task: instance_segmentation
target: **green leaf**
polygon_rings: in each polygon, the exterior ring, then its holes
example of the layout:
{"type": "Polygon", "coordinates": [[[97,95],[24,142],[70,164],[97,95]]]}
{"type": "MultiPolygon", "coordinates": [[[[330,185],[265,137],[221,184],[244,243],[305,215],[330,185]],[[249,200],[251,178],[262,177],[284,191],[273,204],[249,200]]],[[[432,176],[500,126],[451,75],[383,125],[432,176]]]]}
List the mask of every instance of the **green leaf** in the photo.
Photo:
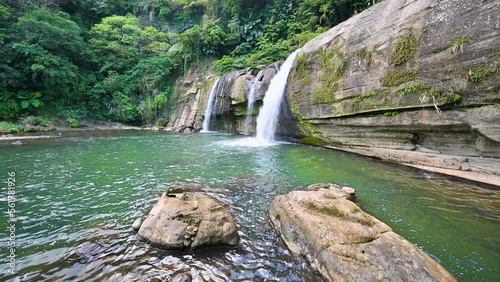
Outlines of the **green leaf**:
{"type": "Polygon", "coordinates": [[[29,100],[29,103],[35,107],[37,107],[41,105],[41,101],[37,99],[33,99],[29,100]]]}
{"type": "Polygon", "coordinates": [[[25,101],[21,101],[21,108],[24,109],[28,108],[30,104],[28,101],[24,100],[25,101]]]}

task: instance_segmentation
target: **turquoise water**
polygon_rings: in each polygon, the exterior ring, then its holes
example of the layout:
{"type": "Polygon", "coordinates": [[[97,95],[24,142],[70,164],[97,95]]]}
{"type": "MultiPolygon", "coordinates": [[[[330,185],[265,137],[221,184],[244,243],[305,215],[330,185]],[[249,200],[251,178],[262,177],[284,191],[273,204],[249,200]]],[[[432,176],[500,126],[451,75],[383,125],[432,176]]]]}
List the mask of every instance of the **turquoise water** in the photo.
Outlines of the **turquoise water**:
{"type": "Polygon", "coordinates": [[[167,281],[176,272],[187,271],[202,281],[316,281],[316,277],[303,261],[293,258],[274,233],[267,218],[269,204],[275,196],[318,182],[335,182],[355,188],[363,209],[390,225],[395,231],[420,247],[463,281],[497,281],[500,267],[500,191],[459,182],[430,173],[387,164],[377,161],[331,150],[288,144],[262,148],[241,147],[232,143],[245,137],[220,134],[183,135],[121,131],[117,132],[79,132],[60,139],[25,142],[23,146],[0,145],[0,181],[2,185],[0,235],[2,246],[0,261],[0,280],[47,281],[148,281],[154,278],[167,281]],[[229,204],[235,213],[242,238],[241,247],[233,249],[218,249],[192,253],[171,253],[151,247],[138,239],[129,226],[138,216],[146,216],[167,184],[175,181],[197,181],[208,185],[216,197],[229,204]],[[17,274],[8,276],[7,242],[9,234],[7,222],[7,174],[10,170],[16,172],[17,210],[16,235],[17,274]]]}

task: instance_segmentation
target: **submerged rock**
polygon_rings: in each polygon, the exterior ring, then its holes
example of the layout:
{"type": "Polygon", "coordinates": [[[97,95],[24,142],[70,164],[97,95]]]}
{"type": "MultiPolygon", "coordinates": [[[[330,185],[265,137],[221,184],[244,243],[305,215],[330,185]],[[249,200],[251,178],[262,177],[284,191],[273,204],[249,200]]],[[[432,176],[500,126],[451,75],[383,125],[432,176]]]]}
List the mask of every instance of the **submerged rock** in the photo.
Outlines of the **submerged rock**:
{"type": "Polygon", "coordinates": [[[22,141],[19,140],[14,142],[13,141],[12,145],[23,145],[22,141]]]}
{"type": "Polygon", "coordinates": [[[320,188],[316,191],[294,191],[286,195],[276,197],[271,206],[269,213],[272,224],[292,252],[297,255],[304,255],[310,264],[314,268],[329,281],[456,281],[454,277],[444,268],[417,247],[392,231],[389,226],[364,212],[354,203],[348,200],[338,192],[329,188],[320,188]]]}
{"type": "Polygon", "coordinates": [[[166,249],[194,249],[207,246],[224,244],[227,245],[236,245],[240,242],[234,217],[229,211],[213,198],[203,192],[194,191],[198,189],[189,184],[175,184],[167,188],[167,190],[160,198],[140,227],[138,235],[153,244],[166,249]]]}

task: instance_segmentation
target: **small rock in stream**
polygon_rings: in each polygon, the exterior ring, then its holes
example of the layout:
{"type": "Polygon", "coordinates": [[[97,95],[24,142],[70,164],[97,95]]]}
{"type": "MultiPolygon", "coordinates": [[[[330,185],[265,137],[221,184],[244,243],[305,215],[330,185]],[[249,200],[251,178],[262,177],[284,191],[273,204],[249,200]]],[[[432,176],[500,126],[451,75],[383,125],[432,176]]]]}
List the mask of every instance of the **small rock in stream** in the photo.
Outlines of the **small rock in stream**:
{"type": "Polygon", "coordinates": [[[132,229],[135,231],[138,231],[140,228],[143,222],[143,218],[141,217],[139,218],[138,218],[134,221],[132,225],[132,229]]]}

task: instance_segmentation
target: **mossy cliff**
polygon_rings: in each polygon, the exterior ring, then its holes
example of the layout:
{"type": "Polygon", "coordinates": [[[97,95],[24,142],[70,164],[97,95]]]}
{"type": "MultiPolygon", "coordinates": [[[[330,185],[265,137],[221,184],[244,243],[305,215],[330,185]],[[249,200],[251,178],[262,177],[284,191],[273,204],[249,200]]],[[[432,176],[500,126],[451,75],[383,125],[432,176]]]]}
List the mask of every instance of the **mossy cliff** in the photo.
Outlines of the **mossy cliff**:
{"type": "Polygon", "coordinates": [[[304,46],[290,73],[288,88],[288,97],[292,111],[297,118],[303,142],[329,146],[400,162],[460,170],[487,171],[500,175],[500,59],[497,55],[500,49],[500,31],[496,14],[500,7],[499,1],[406,1],[386,0],[359,14],[312,40],[304,46]]]}

